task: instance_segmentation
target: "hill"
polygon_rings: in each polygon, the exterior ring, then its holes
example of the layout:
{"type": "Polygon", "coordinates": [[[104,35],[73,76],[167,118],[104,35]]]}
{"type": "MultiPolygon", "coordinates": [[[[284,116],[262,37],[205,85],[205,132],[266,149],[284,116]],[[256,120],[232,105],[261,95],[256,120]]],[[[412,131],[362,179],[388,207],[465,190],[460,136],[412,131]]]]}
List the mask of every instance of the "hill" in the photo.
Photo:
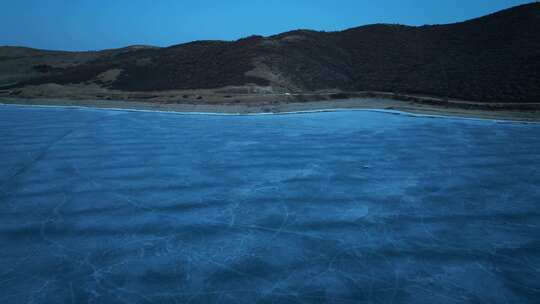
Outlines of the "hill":
{"type": "Polygon", "coordinates": [[[59,52],[7,47],[0,48],[0,84],[12,94],[19,94],[21,89],[48,84],[87,86],[98,88],[100,92],[158,92],[200,89],[240,91],[244,88],[266,93],[383,91],[404,94],[416,94],[484,102],[504,102],[527,103],[540,102],[540,3],[532,3],[501,11],[487,16],[459,23],[443,25],[429,25],[417,27],[387,24],[368,25],[337,32],[321,32],[299,30],[268,37],[254,36],[236,41],[200,41],[163,48],[140,46],[96,52],[59,52]]]}

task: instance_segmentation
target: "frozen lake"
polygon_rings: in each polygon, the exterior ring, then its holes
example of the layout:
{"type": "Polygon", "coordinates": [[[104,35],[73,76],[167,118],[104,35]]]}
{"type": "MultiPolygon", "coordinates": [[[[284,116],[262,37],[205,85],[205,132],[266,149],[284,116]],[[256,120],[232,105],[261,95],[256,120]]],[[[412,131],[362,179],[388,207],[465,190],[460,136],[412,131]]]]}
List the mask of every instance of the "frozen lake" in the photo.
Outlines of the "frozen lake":
{"type": "Polygon", "coordinates": [[[0,106],[0,303],[336,303],[536,303],[540,297],[540,124],[421,117],[368,111],[351,111],[285,115],[239,116],[200,115],[63,108],[0,106]]]}

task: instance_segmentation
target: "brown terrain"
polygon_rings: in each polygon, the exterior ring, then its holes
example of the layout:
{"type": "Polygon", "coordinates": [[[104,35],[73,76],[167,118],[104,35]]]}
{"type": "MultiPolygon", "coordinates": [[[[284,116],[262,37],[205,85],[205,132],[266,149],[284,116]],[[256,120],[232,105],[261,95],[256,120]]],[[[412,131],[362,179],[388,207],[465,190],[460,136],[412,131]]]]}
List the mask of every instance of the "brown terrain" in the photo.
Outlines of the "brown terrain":
{"type": "Polygon", "coordinates": [[[312,108],[355,107],[402,109],[420,112],[451,112],[479,116],[536,119],[540,118],[540,3],[531,3],[460,23],[417,27],[387,24],[368,25],[339,32],[293,31],[269,37],[253,36],[235,41],[200,41],[168,47],[132,46],[126,48],[93,52],[46,51],[19,47],[0,47],[0,100],[4,103],[64,104],[154,108],[173,110],[225,107],[223,111],[238,112],[303,110],[312,108]]]}

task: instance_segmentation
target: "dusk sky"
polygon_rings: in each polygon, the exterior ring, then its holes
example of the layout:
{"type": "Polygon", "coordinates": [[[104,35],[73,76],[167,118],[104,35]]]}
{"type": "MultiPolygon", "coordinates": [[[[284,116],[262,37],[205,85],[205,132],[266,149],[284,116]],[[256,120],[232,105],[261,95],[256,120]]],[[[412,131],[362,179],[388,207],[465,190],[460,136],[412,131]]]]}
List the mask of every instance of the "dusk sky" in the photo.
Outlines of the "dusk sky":
{"type": "Polygon", "coordinates": [[[361,25],[376,23],[396,23],[414,25],[450,23],[477,17],[513,6],[531,2],[520,0],[384,0],[373,1],[353,0],[334,0],[330,1],[310,0],[285,1],[261,0],[238,0],[224,1],[200,0],[196,1],[148,0],[0,0],[0,45],[13,45],[47,49],[72,50],[92,50],[122,47],[137,44],[165,46],[196,40],[233,40],[254,34],[269,35],[300,28],[329,31],[340,30],[361,25]]]}

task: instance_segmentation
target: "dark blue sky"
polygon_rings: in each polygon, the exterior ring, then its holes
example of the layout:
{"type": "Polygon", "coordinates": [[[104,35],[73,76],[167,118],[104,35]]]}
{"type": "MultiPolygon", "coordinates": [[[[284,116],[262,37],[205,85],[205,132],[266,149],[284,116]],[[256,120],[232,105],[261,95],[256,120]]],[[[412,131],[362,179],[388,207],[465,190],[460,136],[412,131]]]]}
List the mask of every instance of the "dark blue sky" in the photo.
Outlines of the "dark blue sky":
{"type": "Polygon", "coordinates": [[[195,40],[208,39],[232,40],[253,34],[268,35],[299,28],[332,31],[373,23],[396,23],[416,25],[458,22],[531,1],[515,0],[327,0],[280,0],[199,0],[195,1],[167,0],[0,0],[0,45],[17,45],[48,49],[79,50],[90,50],[121,47],[136,44],[146,44],[164,46],[195,40]]]}

